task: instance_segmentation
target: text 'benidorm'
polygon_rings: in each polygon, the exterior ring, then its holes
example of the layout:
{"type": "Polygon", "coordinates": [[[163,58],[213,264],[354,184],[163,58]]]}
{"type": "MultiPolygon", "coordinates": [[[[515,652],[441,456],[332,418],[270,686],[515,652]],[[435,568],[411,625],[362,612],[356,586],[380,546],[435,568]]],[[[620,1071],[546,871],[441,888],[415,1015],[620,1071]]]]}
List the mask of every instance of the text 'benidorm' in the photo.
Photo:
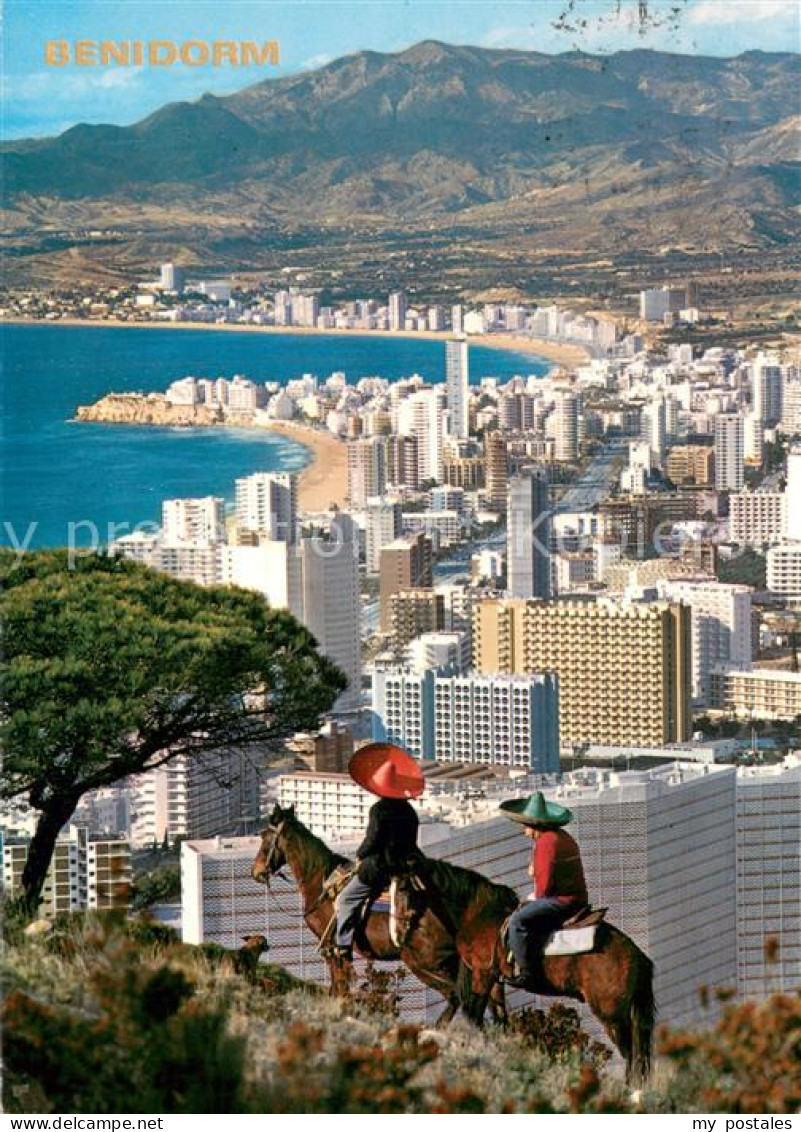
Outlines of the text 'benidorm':
{"type": "Polygon", "coordinates": [[[249,41],[211,41],[189,40],[179,43],[167,40],[133,41],[101,41],[83,40],[72,43],[65,40],[48,40],[45,45],[45,63],[51,66],[150,66],[155,67],[176,65],[197,66],[257,66],[278,65],[280,61],[280,46],[277,39],[260,43],[249,41]]]}

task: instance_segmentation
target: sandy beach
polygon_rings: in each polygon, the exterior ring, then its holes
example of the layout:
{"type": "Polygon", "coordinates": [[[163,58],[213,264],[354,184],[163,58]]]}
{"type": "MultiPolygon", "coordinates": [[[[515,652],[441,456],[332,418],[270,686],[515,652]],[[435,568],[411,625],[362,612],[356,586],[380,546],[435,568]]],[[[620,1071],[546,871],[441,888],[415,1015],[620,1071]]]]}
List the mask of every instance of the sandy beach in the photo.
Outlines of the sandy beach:
{"type": "Polygon", "coordinates": [[[345,508],[347,492],[347,456],[345,443],[329,432],[290,422],[272,422],[264,427],[304,446],[311,453],[311,460],[299,475],[299,506],[302,512],[319,512],[329,509],[333,503],[340,508],[345,508]]]}
{"type": "MultiPolygon", "coordinates": [[[[299,478],[299,506],[303,512],[325,511],[334,503],[341,508],[346,506],[347,486],[347,456],[345,443],[327,431],[289,422],[273,422],[265,427],[301,444],[310,452],[310,461],[299,478]]],[[[0,324],[125,328],[148,330],[165,330],[210,331],[309,336],[343,336],[447,341],[453,335],[436,332],[406,332],[354,330],[321,330],[309,328],[182,322],[129,322],[122,320],[89,320],[67,318],[57,320],[35,319],[2,319],[0,324]]],[[[473,336],[469,340],[472,344],[545,358],[562,367],[570,368],[587,363],[588,355],[581,347],[516,335],[498,335],[473,336]]]]}
{"type": "MultiPolygon", "coordinates": [[[[419,339],[445,342],[454,336],[448,332],[322,329],[289,326],[282,327],[229,323],[213,324],[193,322],[132,322],[116,319],[89,319],[65,318],[54,320],[42,319],[2,318],[0,324],[66,326],[96,328],[113,328],[231,332],[280,335],[343,337],[367,337],[397,339],[419,339]]],[[[580,346],[523,336],[518,333],[469,336],[468,341],[473,345],[542,357],[566,368],[584,364],[590,359],[588,353],[580,346]]]]}

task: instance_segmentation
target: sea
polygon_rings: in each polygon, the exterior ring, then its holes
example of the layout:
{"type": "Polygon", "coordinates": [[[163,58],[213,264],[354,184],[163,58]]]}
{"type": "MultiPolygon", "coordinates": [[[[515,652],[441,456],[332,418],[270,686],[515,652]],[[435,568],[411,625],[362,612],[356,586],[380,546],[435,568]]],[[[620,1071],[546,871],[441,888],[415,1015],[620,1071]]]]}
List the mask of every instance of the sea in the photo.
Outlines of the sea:
{"type": "MultiPolygon", "coordinates": [[[[425,339],[364,336],[283,335],[208,329],[187,330],[6,324],[1,326],[3,430],[0,460],[0,543],[22,547],[102,545],[145,524],[158,524],[163,499],[214,494],[232,502],[235,479],[259,471],[300,472],[310,456],[304,447],[279,435],[240,429],[176,429],[74,422],[76,406],[92,403],[110,391],[162,392],[171,382],[184,376],[232,378],[237,373],[257,382],[290,380],[311,373],[323,380],[333,372],[343,372],[349,382],[376,375],[393,380],[419,373],[432,383],[445,380],[445,344],[425,339]]],[[[505,381],[516,375],[544,375],[552,363],[534,356],[470,345],[470,379],[475,383],[488,376],[505,381]]]]}

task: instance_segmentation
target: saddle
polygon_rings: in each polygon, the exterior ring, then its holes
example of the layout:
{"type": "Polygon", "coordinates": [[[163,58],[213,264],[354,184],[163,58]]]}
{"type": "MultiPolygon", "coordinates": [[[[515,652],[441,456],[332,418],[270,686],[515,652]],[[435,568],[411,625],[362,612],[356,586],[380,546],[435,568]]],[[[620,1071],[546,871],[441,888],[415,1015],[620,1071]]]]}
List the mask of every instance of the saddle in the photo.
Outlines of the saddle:
{"type": "MultiPolygon", "coordinates": [[[[607,908],[592,909],[589,905],[585,905],[576,912],[558,929],[548,935],[540,952],[541,957],[566,956],[590,952],[594,949],[596,929],[606,916],[607,908]]],[[[508,926],[511,916],[506,919],[501,929],[501,938],[504,951],[510,964],[514,964],[513,956],[508,945],[508,926]]]]}
{"type": "MultiPolygon", "coordinates": [[[[358,864],[340,864],[324,880],[320,896],[310,910],[312,911],[327,899],[335,904],[337,898],[358,870],[358,864]]],[[[360,921],[356,927],[355,941],[362,951],[370,954],[369,944],[366,937],[366,926],[369,916],[374,912],[390,912],[390,894],[388,890],[383,892],[374,900],[370,902],[366,901],[362,906],[360,921]]],[[[330,949],[336,926],[336,914],[334,914],[320,937],[318,952],[326,952],[330,949]]]]}

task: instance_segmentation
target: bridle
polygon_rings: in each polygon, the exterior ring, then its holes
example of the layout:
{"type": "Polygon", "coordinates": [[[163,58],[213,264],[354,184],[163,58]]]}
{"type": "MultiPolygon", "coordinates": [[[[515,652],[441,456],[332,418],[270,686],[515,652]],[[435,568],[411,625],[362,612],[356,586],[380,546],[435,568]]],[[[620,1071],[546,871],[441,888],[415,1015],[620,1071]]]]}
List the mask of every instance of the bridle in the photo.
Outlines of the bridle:
{"type": "Polygon", "coordinates": [[[278,850],[278,840],[286,824],[285,819],[277,826],[268,826],[272,834],[272,839],[268,853],[265,861],[264,870],[264,878],[263,882],[268,889],[270,886],[270,879],[274,876],[278,877],[282,875],[282,871],[286,862],[286,858],[281,866],[276,867],[275,862],[278,850]]]}

